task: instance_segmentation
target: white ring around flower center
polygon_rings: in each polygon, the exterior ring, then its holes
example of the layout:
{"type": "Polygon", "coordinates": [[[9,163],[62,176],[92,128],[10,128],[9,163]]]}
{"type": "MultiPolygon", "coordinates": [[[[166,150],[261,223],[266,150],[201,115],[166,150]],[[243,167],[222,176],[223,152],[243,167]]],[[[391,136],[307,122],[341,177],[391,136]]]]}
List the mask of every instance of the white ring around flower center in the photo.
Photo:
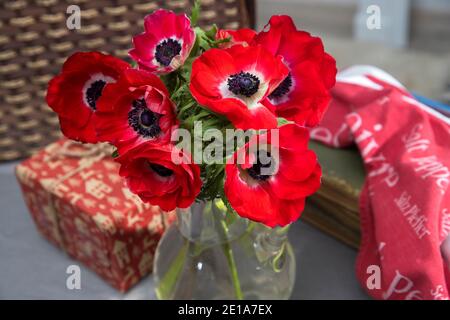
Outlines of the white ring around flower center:
{"type": "Polygon", "coordinates": [[[90,79],[87,81],[83,87],[82,91],[82,95],[83,101],[86,106],[90,108],[87,99],[86,95],[86,91],[90,88],[93,83],[100,80],[105,82],[106,83],[111,83],[115,82],[115,79],[111,77],[105,75],[101,73],[98,73],[91,75],[90,79]]]}
{"type": "Polygon", "coordinates": [[[291,75],[291,80],[292,82],[290,87],[287,93],[286,93],[282,96],[278,98],[269,98],[270,102],[275,106],[286,102],[289,100],[289,96],[295,87],[296,83],[294,78],[291,75]]]}
{"type": "Polygon", "coordinates": [[[155,44],[155,45],[152,51],[153,52],[152,56],[153,56],[152,62],[154,66],[159,66],[164,69],[169,67],[173,69],[177,69],[181,64],[181,58],[184,54],[183,39],[181,39],[173,36],[171,37],[162,39],[162,40],[155,44]],[[156,49],[160,44],[169,39],[176,41],[180,44],[181,48],[180,53],[172,58],[172,60],[169,66],[165,66],[158,61],[156,59],[156,49]]]}
{"type": "Polygon", "coordinates": [[[268,88],[268,84],[265,81],[264,77],[258,72],[254,70],[241,70],[245,73],[246,72],[256,76],[260,82],[257,92],[250,97],[248,97],[241,95],[237,95],[230,91],[228,85],[228,80],[231,75],[230,75],[225,79],[222,82],[219,86],[219,91],[223,98],[234,98],[239,100],[243,102],[250,110],[258,108],[260,106],[260,102],[264,96],[268,88]]]}

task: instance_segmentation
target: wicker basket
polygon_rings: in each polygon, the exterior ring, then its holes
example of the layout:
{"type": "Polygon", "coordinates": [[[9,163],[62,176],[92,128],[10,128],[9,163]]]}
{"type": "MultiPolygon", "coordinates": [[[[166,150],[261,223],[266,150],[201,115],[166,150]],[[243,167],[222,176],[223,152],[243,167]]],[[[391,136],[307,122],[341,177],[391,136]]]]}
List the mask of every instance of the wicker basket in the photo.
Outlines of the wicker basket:
{"type": "MultiPolygon", "coordinates": [[[[85,51],[100,50],[128,60],[127,53],[131,45],[131,36],[142,32],[144,16],[159,7],[170,9],[178,12],[187,10],[193,1],[185,0],[154,1],[149,0],[1,0],[0,8],[0,161],[7,161],[26,157],[45,145],[57,139],[60,135],[58,120],[56,116],[46,104],[44,99],[48,81],[59,72],[61,65],[69,55],[76,51],[85,51]],[[72,3],[81,7],[81,30],[70,30],[66,27],[67,9],[72,3]]],[[[207,26],[215,23],[224,28],[236,28],[250,25],[254,20],[249,14],[253,9],[250,1],[238,0],[202,0],[202,14],[200,18],[200,25],[207,26]]]]}

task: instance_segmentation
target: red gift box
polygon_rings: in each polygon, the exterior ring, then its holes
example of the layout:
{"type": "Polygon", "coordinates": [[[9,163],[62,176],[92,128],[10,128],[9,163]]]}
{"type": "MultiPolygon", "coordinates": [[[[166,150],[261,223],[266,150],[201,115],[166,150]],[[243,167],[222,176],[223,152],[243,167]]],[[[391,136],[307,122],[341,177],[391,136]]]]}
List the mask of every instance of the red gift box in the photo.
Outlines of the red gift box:
{"type": "Polygon", "coordinates": [[[118,174],[119,167],[111,156],[111,151],[106,145],[84,145],[62,138],[20,164],[16,168],[16,175],[22,190],[24,198],[39,231],[50,241],[93,270],[113,286],[121,291],[125,291],[146,275],[151,272],[154,252],[157,244],[165,229],[175,218],[174,212],[163,212],[160,208],[144,203],[126,187],[125,181],[118,174]]]}

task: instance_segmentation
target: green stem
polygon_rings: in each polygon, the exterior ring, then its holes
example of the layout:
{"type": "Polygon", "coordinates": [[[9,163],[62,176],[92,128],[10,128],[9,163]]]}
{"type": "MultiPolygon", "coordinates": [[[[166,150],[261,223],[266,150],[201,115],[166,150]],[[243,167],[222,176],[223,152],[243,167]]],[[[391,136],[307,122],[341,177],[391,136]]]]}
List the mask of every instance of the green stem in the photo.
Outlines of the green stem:
{"type": "Polygon", "coordinates": [[[228,210],[232,207],[227,207],[227,200],[223,194],[222,200],[220,205],[214,201],[211,201],[212,207],[212,212],[214,215],[216,227],[221,234],[224,241],[223,247],[223,251],[227,260],[228,267],[230,270],[231,276],[231,280],[233,284],[234,290],[235,295],[237,300],[243,300],[244,296],[241,289],[241,282],[240,282],[235,259],[234,261],[233,249],[231,248],[231,244],[229,240],[229,235],[228,224],[222,213],[225,212],[229,214],[228,210]],[[219,222],[219,225],[216,223],[219,222]]]}
{"type": "Polygon", "coordinates": [[[186,257],[190,249],[190,243],[186,240],[181,249],[171,264],[168,270],[159,282],[159,284],[156,288],[156,292],[158,299],[162,300],[166,299],[170,299],[175,286],[182,272],[185,263],[186,257]]]}
{"type": "MultiPolygon", "coordinates": [[[[224,251],[231,274],[233,286],[235,290],[236,299],[239,300],[243,300],[243,295],[241,289],[240,282],[238,274],[237,269],[232,250],[231,245],[229,241],[226,241],[223,246],[224,251]]],[[[224,220],[220,220],[221,224],[223,230],[226,235],[228,235],[228,228],[224,220]]]]}

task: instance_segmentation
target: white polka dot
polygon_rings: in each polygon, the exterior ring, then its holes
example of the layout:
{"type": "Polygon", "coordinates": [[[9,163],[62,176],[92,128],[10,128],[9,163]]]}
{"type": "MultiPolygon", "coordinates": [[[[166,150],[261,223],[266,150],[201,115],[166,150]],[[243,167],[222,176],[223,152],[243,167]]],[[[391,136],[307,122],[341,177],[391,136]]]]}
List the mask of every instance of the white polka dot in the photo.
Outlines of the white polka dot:
{"type": "Polygon", "coordinates": [[[375,131],[379,131],[382,130],[383,126],[380,124],[376,124],[375,126],[374,124],[374,129],[375,131]]]}

